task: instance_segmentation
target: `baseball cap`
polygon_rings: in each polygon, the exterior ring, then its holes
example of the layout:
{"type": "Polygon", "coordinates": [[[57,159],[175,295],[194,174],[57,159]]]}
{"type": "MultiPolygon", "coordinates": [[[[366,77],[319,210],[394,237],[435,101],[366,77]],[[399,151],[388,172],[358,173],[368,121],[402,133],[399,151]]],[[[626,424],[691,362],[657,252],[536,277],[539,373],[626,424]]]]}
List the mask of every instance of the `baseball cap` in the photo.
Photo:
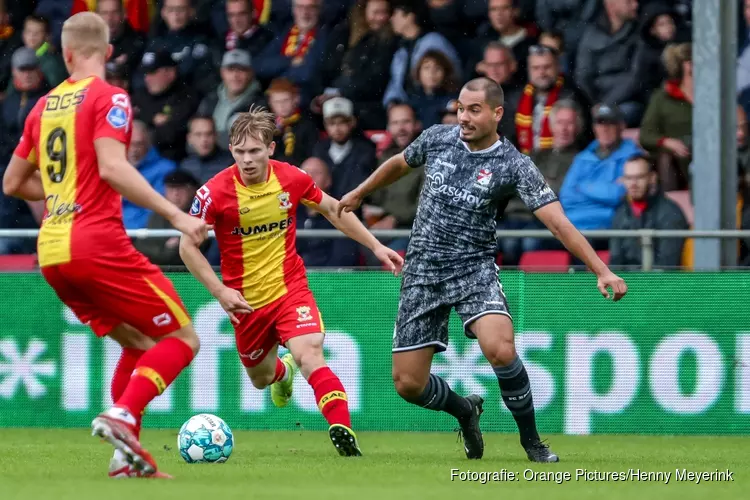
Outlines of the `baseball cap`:
{"type": "Polygon", "coordinates": [[[148,52],[144,54],[142,61],[142,67],[145,73],[151,73],[156,71],[159,69],[169,67],[175,67],[179,65],[176,62],[169,51],[163,50],[158,50],[155,52],[148,52]]]}
{"type": "Polygon", "coordinates": [[[22,70],[35,69],[39,67],[39,60],[34,50],[26,47],[22,47],[13,52],[11,64],[13,69],[22,70]]]}
{"type": "Polygon", "coordinates": [[[233,67],[239,67],[248,69],[252,69],[252,62],[251,55],[246,51],[239,49],[235,49],[227,52],[223,55],[221,66],[222,68],[233,67]]]}
{"type": "Polygon", "coordinates": [[[595,123],[604,123],[617,124],[624,121],[624,117],[619,109],[616,105],[604,104],[600,104],[593,109],[592,116],[595,123]]]}
{"type": "Polygon", "coordinates": [[[353,103],[349,99],[342,97],[334,97],[324,102],[322,108],[323,116],[325,119],[337,116],[352,117],[354,116],[353,111],[353,103]]]}

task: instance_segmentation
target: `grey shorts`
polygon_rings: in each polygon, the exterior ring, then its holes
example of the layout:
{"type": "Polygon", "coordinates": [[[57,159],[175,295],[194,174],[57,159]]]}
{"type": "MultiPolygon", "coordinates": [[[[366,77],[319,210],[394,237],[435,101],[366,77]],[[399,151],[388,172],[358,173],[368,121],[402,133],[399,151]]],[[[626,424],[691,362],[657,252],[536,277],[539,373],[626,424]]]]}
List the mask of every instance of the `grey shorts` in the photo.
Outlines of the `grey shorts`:
{"type": "Polygon", "coordinates": [[[481,270],[468,276],[435,284],[411,284],[408,276],[404,276],[401,290],[397,320],[394,331],[392,352],[400,352],[432,347],[438,352],[445,351],[449,340],[448,326],[450,313],[454,307],[462,322],[465,335],[470,338],[475,338],[469,327],[476,319],[489,314],[499,314],[507,316],[512,319],[504,292],[498,276],[499,268],[481,270]]]}

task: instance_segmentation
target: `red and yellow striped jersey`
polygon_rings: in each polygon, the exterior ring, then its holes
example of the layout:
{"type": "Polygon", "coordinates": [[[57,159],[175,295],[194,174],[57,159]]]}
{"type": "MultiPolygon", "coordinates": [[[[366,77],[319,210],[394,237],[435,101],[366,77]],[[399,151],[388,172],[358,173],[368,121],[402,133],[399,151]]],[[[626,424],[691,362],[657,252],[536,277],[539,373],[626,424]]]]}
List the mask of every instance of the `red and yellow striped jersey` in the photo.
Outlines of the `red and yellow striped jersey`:
{"type": "Polygon", "coordinates": [[[45,211],[37,243],[39,263],[42,267],[67,263],[75,259],[91,257],[122,257],[126,250],[133,248],[123,226],[121,196],[100,177],[94,142],[97,138],[109,137],[129,145],[132,128],[132,114],[130,100],[124,90],[110,85],[97,77],[91,77],[78,81],[66,80],[38,101],[26,120],[23,135],[15,151],[16,155],[39,165],[46,199],[45,211]]]}
{"type": "Polygon", "coordinates": [[[310,206],[321,203],[323,194],[308,174],[296,167],[286,163],[270,160],[266,182],[253,185],[244,185],[236,164],[220,172],[198,190],[190,211],[191,215],[198,217],[213,225],[219,245],[222,277],[225,285],[242,292],[251,307],[257,308],[270,303],[288,293],[308,286],[303,260],[296,252],[296,212],[300,203],[310,206]]]}

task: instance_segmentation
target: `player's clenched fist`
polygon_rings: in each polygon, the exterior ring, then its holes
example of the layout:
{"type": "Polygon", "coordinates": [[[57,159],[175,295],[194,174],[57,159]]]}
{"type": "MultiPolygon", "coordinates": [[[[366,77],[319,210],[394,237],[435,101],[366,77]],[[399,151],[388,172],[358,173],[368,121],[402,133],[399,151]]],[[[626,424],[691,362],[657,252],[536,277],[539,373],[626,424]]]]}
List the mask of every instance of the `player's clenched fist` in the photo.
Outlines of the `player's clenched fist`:
{"type": "Polygon", "coordinates": [[[233,324],[239,324],[239,320],[235,314],[245,314],[252,313],[253,309],[247,302],[244,296],[237,290],[229,288],[225,286],[215,295],[221,306],[227,313],[233,324]]]}
{"type": "Polygon", "coordinates": [[[348,193],[342,197],[338,204],[337,211],[337,216],[340,218],[343,212],[352,212],[358,209],[363,201],[363,197],[355,190],[348,193]]]}
{"type": "Polygon", "coordinates": [[[185,235],[198,245],[202,244],[208,236],[208,231],[213,228],[208,225],[202,220],[198,218],[192,217],[186,213],[180,212],[171,222],[174,227],[185,235]]]}
{"type": "Polygon", "coordinates": [[[619,301],[627,292],[627,286],[623,279],[608,270],[605,273],[598,277],[597,287],[604,297],[608,299],[612,297],[611,296],[607,288],[611,288],[613,295],[613,301],[619,301]]]}

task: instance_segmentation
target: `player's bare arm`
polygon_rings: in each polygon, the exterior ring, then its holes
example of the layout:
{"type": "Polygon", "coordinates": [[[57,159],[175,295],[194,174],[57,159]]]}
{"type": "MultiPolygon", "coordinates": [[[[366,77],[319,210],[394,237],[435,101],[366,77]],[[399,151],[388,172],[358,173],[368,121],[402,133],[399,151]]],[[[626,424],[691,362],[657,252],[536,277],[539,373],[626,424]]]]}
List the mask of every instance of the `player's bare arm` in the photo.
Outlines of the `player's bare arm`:
{"type": "Polygon", "coordinates": [[[163,216],[178,230],[200,244],[204,241],[210,228],[201,220],[189,216],[154,190],[148,182],[126,159],[126,149],[123,143],[111,138],[103,137],[95,140],[95,146],[99,168],[101,178],[115,189],[120,194],[135,204],[153,211],[163,216]]]}
{"type": "Polygon", "coordinates": [[[399,153],[386,161],[361,184],[354,190],[343,196],[339,203],[336,211],[339,216],[344,212],[351,212],[358,209],[365,197],[374,192],[395,182],[408,173],[411,167],[407,163],[404,157],[403,153],[399,153]]]}
{"type": "Polygon", "coordinates": [[[36,163],[30,161],[22,158],[16,155],[13,155],[9,164],[3,177],[3,191],[5,195],[20,198],[29,201],[41,201],[45,199],[45,196],[40,174],[36,163]]]}
{"type": "Polygon", "coordinates": [[[204,241],[197,242],[190,238],[182,237],[180,241],[179,253],[185,265],[191,273],[212,295],[218,301],[233,323],[238,324],[239,320],[236,315],[250,313],[254,310],[239,291],[229,288],[222,283],[201,251],[200,246],[204,241]]]}
{"type": "Polygon", "coordinates": [[[541,207],[533,213],[540,220],[567,249],[587,265],[597,276],[597,287],[605,298],[610,298],[610,292],[606,289],[611,288],[614,295],[613,300],[618,302],[627,292],[627,286],[623,279],[614,274],[598,256],[586,239],[574,226],[565,215],[559,202],[554,202],[541,207]]]}
{"type": "Polygon", "coordinates": [[[347,236],[368,248],[384,264],[396,275],[400,272],[403,265],[403,259],[394,251],[380,243],[374,235],[370,233],[354,213],[349,212],[341,214],[339,210],[339,204],[335,198],[323,193],[322,199],[319,205],[313,207],[327,218],[334,226],[347,236]]]}

